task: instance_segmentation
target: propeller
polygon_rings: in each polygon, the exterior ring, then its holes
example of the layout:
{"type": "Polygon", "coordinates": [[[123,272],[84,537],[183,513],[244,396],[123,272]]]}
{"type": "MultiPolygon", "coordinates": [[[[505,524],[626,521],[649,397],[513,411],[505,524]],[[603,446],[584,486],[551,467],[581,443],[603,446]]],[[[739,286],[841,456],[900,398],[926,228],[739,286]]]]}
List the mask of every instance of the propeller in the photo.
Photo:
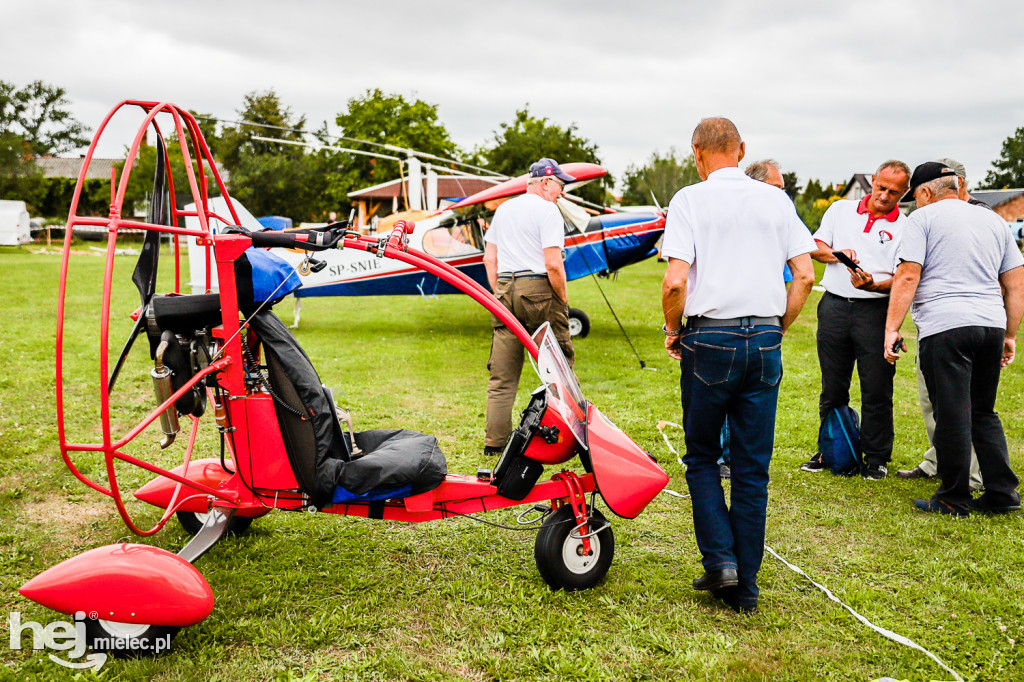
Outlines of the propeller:
{"type": "MultiPolygon", "coordinates": [[[[145,326],[147,315],[155,290],[159,251],[160,232],[149,230],[146,235],[139,259],[133,272],[132,279],[140,294],[141,304],[140,313],[124,345],[111,374],[108,384],[108,392],[112,391],[126,359],[137,337],[145,326]]],[[[152,196],[146,218],[147,222],[151,224],[167,225],[169,216],[167,200],[166,149],[162,137],[158,135],[157,153],[152,196]]]]}

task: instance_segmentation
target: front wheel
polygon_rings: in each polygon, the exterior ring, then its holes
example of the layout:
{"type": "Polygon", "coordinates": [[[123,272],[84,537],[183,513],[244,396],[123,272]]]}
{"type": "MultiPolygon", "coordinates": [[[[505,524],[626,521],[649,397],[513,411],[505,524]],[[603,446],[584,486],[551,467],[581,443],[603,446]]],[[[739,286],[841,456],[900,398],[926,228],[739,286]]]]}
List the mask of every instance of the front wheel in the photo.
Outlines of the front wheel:
{"type": "Polygon", "coordinates": [[[601,528],[597,534],[589,538],[591,550],[589,554],[585,553],[582,539],[570,535],[577,524],[571,505],[564,504],[547,517],[536,537],[534,556],[540,575],[552,588],[573,591],[592,588],[602,581],[612,563],[614,552],[614,538],[610,525],[602,514],[594,508],[590,510],[588,526],[591,530],[601,528]]]}
{"type": "Polygon", "coordinates": [[[107,653],[116,658],[132,658],[157,656],[169,650],[171,641],[180,628],[172,626],[124,623],[91,618],[84,620],[87,644],[94,651],[107,653]]]}
{"type": "MultiPolygon", "coordinates": [[[[177,519],[185,531],[191,535],[196,535],[203,527],[206,523],[210,513],[193,512],[180,510],[176,512],[177,519]]],[[[233,534],[239,534],[247,530],[254,520],[252,517],[241,517],[236,515],[231,518],[227,532],[233,534]]]]}
{"type": "Polygon", "coordinates": [[[589,334],[590,328],[590,321],[588,315],[580,309],[570,307],[568,313],[568,324],[570,336],[584,338],[589,334]]]}

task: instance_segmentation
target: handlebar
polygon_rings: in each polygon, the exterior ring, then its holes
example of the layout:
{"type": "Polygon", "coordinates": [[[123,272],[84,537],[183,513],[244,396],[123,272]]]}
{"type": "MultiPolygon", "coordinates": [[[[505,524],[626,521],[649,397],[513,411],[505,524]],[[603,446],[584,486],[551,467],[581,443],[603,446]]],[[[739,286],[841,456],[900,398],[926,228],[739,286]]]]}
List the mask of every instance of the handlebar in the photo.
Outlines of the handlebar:
{"type": "Polygon", "coordinates": [[[253,232],[249,234],[254,247],[275,247],[313,251],[320,251],[333,248],[344,239],[346,231],[344,227],[337,228],[329,226],[326,230],[311,230],[303,233],[293,232],[253,232]]]}

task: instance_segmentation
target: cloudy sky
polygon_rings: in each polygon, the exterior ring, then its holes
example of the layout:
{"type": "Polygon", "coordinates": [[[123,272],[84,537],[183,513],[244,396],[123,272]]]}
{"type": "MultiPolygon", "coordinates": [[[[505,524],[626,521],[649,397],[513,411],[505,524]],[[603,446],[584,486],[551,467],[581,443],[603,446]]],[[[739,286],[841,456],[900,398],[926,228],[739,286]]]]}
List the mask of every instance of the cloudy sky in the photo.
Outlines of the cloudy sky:
{"type": "MultiPolygon", "coordinates": [[[[703,116],[724,115],[735,120],[747,144],[748,160],[773,156],[803,181],[813,177],[841,183],[855,172],[871,172],[881,161],[895,157],[913,164],[944,155],[965,162],[972,184],[982,179],[1005,139],[1024,123],[1024,1],[960,2],[929,0],[838,2],[778,0],[536,2],[450,1],[223,1],[37,0],[4,4],[0,78],[22,86],[37,78],[66,89],[78,119],[94,129],[113,105],[124,99],[160,99],[225,118],[234,117],[246,92],[275,89],[284,103],[315,126],[344,110],[347,101],[373,87],[434,103],[458,145],[468,149],[484,142],[522,106],[563,126],[576,123],[580,134],[597,144],[604,163],[614,175],[671,146],[686,150],[693,127],[703,116]]],[[[138,122],[126,119],[111,129],[116,136],[101,152],[114,156],[128,141],[138,122]]]]}

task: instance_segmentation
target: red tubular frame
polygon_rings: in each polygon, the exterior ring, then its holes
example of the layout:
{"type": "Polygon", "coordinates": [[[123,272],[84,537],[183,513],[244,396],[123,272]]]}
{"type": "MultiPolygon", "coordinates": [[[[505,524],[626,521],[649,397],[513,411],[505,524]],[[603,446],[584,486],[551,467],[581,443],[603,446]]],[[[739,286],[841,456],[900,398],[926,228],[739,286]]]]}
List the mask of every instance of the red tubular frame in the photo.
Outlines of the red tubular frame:
{"type": "MultiPolygon", "coordinates": [[[[56,337],[56,407],[61,456],[74,476],[91,488],[113,498],[122,520],[136,535],[156,534],[180,505],[198,495],[234,507],[266,507],[256,494],[235,484],[218,490],[187,478],[198,428],[198,419],[193,418],[182,465],[173,472],[121,452],[124,447],[141,434],[180,397],[211,373],[220,372],[219,380],[230,398],[246,396],[243,370],[233,359],[241,356],[237,295],[232,264],[252,242],[242,235],[212,235],[210,220],[227,221],[208,210],[207,167],[211,173],[236,225],[240,221],[194,116],[170,103],[127,100],[116,105],[103,120],[85,156],[69,210],[60,275],[56,337]],[[109,366],[110,299],[113,287],[114,249],[120,228],[150,230],[172,234],[177,245],[180,235],[199,237],[201,244],[214,250],[218,267],[223,325],[216,335],[224,341],[223,356],[198,373],[119,439],[112,436],[110,419],[109,366]],[[64,328],[71,240],[77,225],[104,226],[108,230],[100,324],[99,372],[102,443],[75,443],[67,441],[63,378],[64,328]],[[159,225],[121,218],[129,178],[150,125],[162,136],[156,117],[161,113],[171,115],[196,211],[181,211],[171,205],[171,225],[159,225]],[[112,117],[125,106],[138,106],[147,113],[128,151],[119,183],[112,172],[112,201],[107,219],[76,215],[83,182],[100,139],[112,117]],[[115,459],[137,466],[177,483],[161,519],[149,530],[140,529],[131,519],[118,486],[115,459]],[[72,457],[73,452],[102,452],[109,488],[97,483],[81,472],[72,457]],[[180,217],[196,216],[200,229],[179,227],[180,217]],[[178,500],[183,485],[196,492],[178,500]],[[195,150],[195,170],[189,148],[195,150]]],[[[495,495],[489,484],[467,485],[460,481],[450,484],[449,493],[462,495],[461,499],[438,499],[430,508],[413,511],[405,504],[388,504],[387,518],[421,521],[547,499],[562,499],[595,489],[594,477],[586,476],[576,488],[554,480],[538,485],[525,502],[515,502],[495,495]]],[[[381,257],[393,258],[433,274],[471,297],[508,326],[535,359],[539,352],[537,345],[515,317],[483,287],[456,268],[430,255],[407,247],[403,236],[395,231],[383,246],[381,257]]],[[[382,247],[375,239],[344,239],[343,246],[376,253],[382,247]]],[[[180,293],[180,254],[175,250],[175,293],[180,293]]],[[[168,187],[172,194],[174,185],[169,153],[165,159],[168,187]]],[[[350,512],[359,515],[359,505],[346,505],[350,512]]],[[[229,437],[233,458],[237,448],[229,437]]],[[[210,284],[210,269],[207,265],[207,289],[210,284]]]]}

